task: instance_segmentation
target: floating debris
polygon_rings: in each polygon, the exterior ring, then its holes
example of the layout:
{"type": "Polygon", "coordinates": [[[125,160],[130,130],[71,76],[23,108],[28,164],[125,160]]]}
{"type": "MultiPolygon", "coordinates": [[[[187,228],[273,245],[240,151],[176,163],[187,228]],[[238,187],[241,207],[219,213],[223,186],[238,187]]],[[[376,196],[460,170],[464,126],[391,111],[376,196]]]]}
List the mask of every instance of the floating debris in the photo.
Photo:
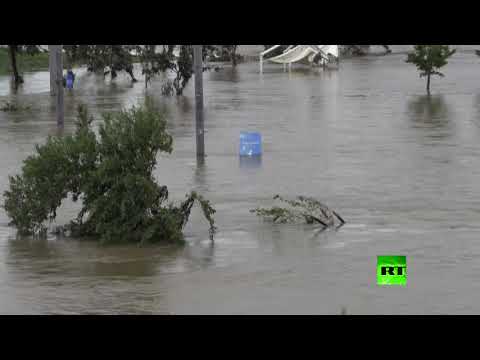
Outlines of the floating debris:
{"type": "Polygon", "coordinates": [[[324,228],[333,227],[339,222],[338,228],[342,226],[346,223],[341,216],[324,204],[313,198],[303,196],[299,196],[294,200],[288,200],[283,198],[279,195],[277,195],[272,199],[278,200],[290,206],[290,208],[275,206],[271,208],[259,208],[249,211],[252,213],[273,220],[274,223],[295,223],[304,222],[308,224],[321,224],[324,228]]]}

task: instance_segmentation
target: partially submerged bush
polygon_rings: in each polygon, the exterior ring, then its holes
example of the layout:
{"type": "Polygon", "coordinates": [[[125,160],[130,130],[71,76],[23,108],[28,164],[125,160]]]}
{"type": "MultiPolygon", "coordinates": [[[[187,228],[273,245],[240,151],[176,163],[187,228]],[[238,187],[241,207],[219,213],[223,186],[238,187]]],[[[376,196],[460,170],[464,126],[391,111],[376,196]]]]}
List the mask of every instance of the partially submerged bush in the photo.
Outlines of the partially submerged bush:
{"type": "Polygon", "coordinates": [[[174,94],[175,88],[174,90],[173,82],[170,80],[166,80],[162,85],[161,90],[161,94],[164,96],[173,96],[174,94]]]}
{"type": "Polygon", "coordinates": [[[30,108],[30,106],[29,105],[25,106],[18,105],[7,101],[4,104],[0,105],[0,111],[9,112],[14,112],[24,110],[29,110],[30,108]]]}
{"type": "Polygon", "coordinates": [[[271,208],[259,208],[249,211],[263,217],[273,220],[273,222],[280,223],[291,223],[304,222],[308,224],[320,224],[324,227],[333,227],[336,223],[335,218],[339,221],[341,226],[346,222],[335,212],[322,203],[315,199],[302,196],[298,196],[296,200],[287,200],[278,195],[277,195],[272,199],[278,200],[283,203],[289,205],[289,207],[283,207],[275,206],[271,208]]]}
{"type": "Polygon", "coordinates": [[[170,153],[172,149],[172,138],[166,131],[166,123],[163,115],[154,109],[150,102],[144,107],[103,115],[103,122],[100,126],[98,139],[91,127],[92,120],[84,106],[79,106],[76,133],[63,138],[49,137],[45,145],[36,146],[36,153],[25,160],[21,174],[10,178],[10,189],[4,193],[6,211],[19,231],[24,234],[45,233],[45,222],[54,220],[60,203],[70,195],[75,202],[81,199],[82,207],[77,217],[66,227],[75,236],[99,237],[102,242],[118,241],[128,241],[140,243],[163,241],[179,241],[183,239],[182,231],[188,220],[193,204],[198,201],[210,225],[210,235],[212,239],[216,228],[212,216],[216,212],[209,202],[194,192],[188,194],[186,200],[178,205],[167,202],[169,193],[166,186],[158,186],[152,174],[156,164],[156,157],[159,151],[170,153]]]}

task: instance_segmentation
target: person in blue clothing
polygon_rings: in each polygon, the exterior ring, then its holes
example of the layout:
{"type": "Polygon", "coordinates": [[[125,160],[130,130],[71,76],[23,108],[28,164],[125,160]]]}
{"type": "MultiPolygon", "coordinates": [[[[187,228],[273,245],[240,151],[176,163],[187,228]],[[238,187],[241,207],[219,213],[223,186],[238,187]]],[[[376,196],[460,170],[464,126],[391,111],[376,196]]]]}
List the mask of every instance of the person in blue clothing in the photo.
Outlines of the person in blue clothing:
{"type": "Polygon", "coordinates": [[[71,69],[70,68],[67,72],[66,79],[66,87],[69,89],[73,89],[73,85],[75,80],[75,75],[71,69]]]}

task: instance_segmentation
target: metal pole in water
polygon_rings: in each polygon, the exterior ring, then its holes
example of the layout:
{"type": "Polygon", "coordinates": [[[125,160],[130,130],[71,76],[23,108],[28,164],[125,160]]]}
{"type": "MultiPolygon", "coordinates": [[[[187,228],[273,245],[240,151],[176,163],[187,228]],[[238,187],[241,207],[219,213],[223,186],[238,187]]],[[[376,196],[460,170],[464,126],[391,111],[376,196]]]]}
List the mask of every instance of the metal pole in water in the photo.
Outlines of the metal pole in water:
{"type": "Polygon", "coordinates": [[[56,94],[56,49],[59,45],[48,45],[49,53],[49,62],[50,82],[50,92],[51,96],[55,96],[56,94]]]}
{"type": "Polygon", "coordinates": [[[56,103],[56,107],[57,127],[64,127],[64,103],[63,80],[63,73],[62,52],[62,45],[56,46],[55,51],[55,62],[56,70],[55,68],[56,95],[57,99],[56,103]]]}
{"type": "Polygon", "coordinates": [[[202,49],[202,45],[193,45],[194,49],[194,63],[195,85],[196,113],[196,149],[197,157],[205,157],[204,134],[204,110],[203,87],[203,72],[202,49]]]}

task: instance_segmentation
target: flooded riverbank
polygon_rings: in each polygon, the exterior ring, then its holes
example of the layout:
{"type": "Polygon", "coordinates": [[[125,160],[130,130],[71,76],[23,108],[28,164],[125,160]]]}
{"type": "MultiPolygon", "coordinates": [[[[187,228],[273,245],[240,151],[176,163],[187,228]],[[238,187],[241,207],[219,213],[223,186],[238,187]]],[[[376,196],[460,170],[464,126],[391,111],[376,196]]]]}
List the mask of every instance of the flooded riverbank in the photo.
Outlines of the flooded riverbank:
{"type": "MultiPolygon", "coordinates": [[[[267,64],[261,76],[256,62],[205,74],[206,162],[197,168],[195,154],[193,81],[188,86],[182,99],[160,97],[160,78],[146,91],[142,82],[132,84],[123,76],[113,83],[78,70],[75,91],[66,94],[66,132],[72,131],[76,105],[83,101],[95,115],[141,102],[148,94],[164,105],[170,113],[169,130],[174,138],[174,153],[160,157],[156,174],[159,183],[167,185],[174,199],[181,199],[191,188],[205,195],[216,206],[219,231],[213,245],[208,238],[208,226],[197,212],[186,229],[187,245],[140,248],[132,246],[100,246],[94,242],[52,238],[42,241],[16,238],[4,211],[0,208],[0,313],[46,313],[239,314],[304,313],[339,314],[343,305],[349,313],[368,314],[472,313],[480,311],[480,245],[478,239],[480,224],[480,60],[468,49],[455,55],[445,69],[446,78],[432,80],[432,98],[425,97],[425,84],[412,65],[404,64],[405,54],[364,57],[342,61],[339,70],[327,71],[294,68],[290,74],[279,66],[267,64]],[[348,223],[341,230],[316,234],[310,226],[274,225],[261,221],[248,211],[260,205],[271,205],[269,199],[277,193],[290,197],[302,194],[316,197],[338,211],[348,223]],[[395,254],[407,256],[409,276],[407,288],[381,288],[376,285],[376,255],[395,254]],[[264,154],[260,162],[241,162],[238,156],[239,133],[244,130],[260,131],[264,140],[264,154]]],[[[8,187],[8,175],[19,171],[22,160],[32,152],[34,145],[56,132],[53,101],[48,94],[48,72],[25,74],[25,84],[17,95],[11,95],[8,78],[0,76],[0,99],[32,105],[32,109],[13,113],[0,112],[0,193],[8,187]]],[[[58,220],[63,223],[76,213],[76,208],[66,203],[58,220]]]]}

